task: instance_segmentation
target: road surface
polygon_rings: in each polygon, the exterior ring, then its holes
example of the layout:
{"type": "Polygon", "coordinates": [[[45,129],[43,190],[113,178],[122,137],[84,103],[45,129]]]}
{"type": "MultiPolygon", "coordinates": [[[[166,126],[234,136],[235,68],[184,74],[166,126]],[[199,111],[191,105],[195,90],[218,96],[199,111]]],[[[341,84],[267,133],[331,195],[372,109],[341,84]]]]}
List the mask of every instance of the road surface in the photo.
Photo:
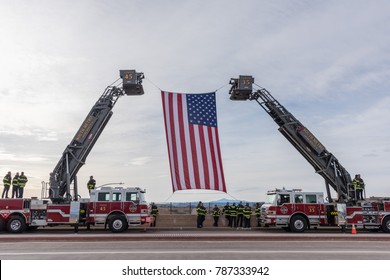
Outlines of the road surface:
{"type": "Polygon", "coordinates": [[[15,234],[0,234],[0,259],[5,260],[23,259],[40,260],[162,260],[285,260],[390,260],[390,235],[382,233],[364,233],[353,235],[349,233],[312,233],[296,234],[279,231],[260,232],[256,231],[153,231],[139,232],[129,231],[119,234],[115,234],[104,232],[91,233],[87,232],[46,232],[15,234]]]}

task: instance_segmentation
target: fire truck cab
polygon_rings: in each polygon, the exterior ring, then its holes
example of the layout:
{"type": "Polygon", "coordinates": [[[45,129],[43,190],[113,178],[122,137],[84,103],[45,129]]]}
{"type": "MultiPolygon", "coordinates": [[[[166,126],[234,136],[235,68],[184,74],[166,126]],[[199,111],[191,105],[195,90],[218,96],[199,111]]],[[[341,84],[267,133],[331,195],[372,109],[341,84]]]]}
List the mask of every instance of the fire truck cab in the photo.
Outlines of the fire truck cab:
{"type": "Polygon", "coordinates": [[[141,225],[147,222],[150,222],[150,218],[148,212],[148,205],[144,196],[145,191],[137,187],[130,187],[126,188],[122,187],[103,187],[92,191],[91,192],[91,199],[89,213],[90,211],[90,224],[97,226],[102,226],[106,227],[108,225],[112,232],[120,232],[126,230],[130,226],[134,226],[141,225]]]}
{"type": "Polygon", "coordinates": [[[327,217],[326,206],[324,202],[324,195],[320,192],[304,192],[299,189],[288,190],[284,188],[282,189],[276,189],[268,192],[266,202],[262,205],[261,210],[260,222],[262,226],[273,226],[280,227],[293,232],[304,232],[307,228],[314,227],[324,224],[327,217]]]}

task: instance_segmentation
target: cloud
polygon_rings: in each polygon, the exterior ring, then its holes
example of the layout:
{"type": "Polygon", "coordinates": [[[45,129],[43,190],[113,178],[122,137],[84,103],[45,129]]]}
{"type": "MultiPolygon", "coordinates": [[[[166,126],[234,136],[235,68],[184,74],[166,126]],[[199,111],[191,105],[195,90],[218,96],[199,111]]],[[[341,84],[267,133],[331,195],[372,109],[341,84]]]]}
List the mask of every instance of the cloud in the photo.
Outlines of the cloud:
{"type": "Polygon", "coordinates": [[[15,154],[9,153],[2,151],[0,151],[1,162],[2,161],[7,162],[11,161],[16,162],[29,162],[33,163],[35,162],[46,161],[47,159],[47,158],[31,155],[26,155],[22,157],[19,157],[19,156],[15,154]]]}
{"type": "Polygon", "coordinates": [[[125,166],[132,165],[138,165],[136,166],[144,165],[148,164],[151,160],[151,158],[149,157],[138,157],[140,158],[135,158],[130,161],[126,163],[125,162],[125,166]]]}

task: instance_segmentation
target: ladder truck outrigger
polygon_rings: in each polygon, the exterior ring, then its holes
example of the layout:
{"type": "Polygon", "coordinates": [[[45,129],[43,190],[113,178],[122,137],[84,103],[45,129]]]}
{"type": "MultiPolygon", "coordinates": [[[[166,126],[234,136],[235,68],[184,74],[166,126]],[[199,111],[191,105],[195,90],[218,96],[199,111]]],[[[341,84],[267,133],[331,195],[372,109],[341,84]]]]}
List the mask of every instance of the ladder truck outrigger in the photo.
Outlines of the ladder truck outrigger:
{"type": "Polygon", "coordinates": [[[312,166],[318,174],[324,178],[326,187],[327,199],[325,199],[322,192],[304,192],[299,189],[288,190],[284,188],[272,190],[267,193],[267,202],[262,205],[260,218],[262,226],[273,226],[280,227],[292,232],[303,232],[307,229],[326,225],[339,226],[344,230],[352,227],[363,228],[373,231],[382,231],[390,233],[390,197],[369,197],[358,201],[350,174],[340,163],[336,157],[326,149],[324,145],[292,114],[282,105],[264,88],[258,86],[257,90],[253,90],[254,77],[243,75],[230,80],[231,88],[229,92],[231,100],[255,100],[277,124],[281,133],[299,152],[312,166]],[[337,197],[332,200],[331,187],[336,193],[337,197]]]}
{"type": "Polygon", "coordinates": [[[78,193],[77,178],[77,173],[84,164],[90,152],[113,114],[112,110],[119,98],[126,95],[133,96],[144,94],[142,83],[144,75],[133,70],[120,70],[120,77],[123,83],[119,86],[113,86],[119,79],[105,89],[103,93],[94,105],[74,137],[63,153],[58,163],[50,174],[49,183],[42,182],[42,190],[41,199],[35,198],[0,199],[0,230],[4,229],[12,233],[19,233],[29,229],[34,229],[40,226],[68,225],[73,227],[76,232],[79,226],[85,226],[89,229],[91,225],[98,227],[109,227],[112,232],[121,232],[127,229],[129,225],[139,225],[150,222],[150,217],[148,213],[148,205],[144,196],[145,191],[138,187],[106,186],[98,187],[90,192],[90,198],[81,198],[78,193]]]}

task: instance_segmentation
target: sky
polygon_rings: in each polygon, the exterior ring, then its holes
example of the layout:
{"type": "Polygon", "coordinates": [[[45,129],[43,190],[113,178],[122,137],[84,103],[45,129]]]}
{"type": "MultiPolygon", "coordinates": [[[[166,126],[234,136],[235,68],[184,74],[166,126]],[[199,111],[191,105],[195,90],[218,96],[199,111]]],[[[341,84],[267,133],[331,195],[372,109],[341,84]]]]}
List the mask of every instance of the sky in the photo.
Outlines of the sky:
{"type": "Polygon", "coordinates": [[[313,133],[352,175],[359,173],[365,181],[367,196],[390,196],[390,1],[317,1],[293,0],[191,1],[187,0],[133,1],[18,0],[10,1],[0,0],[0,174],[24,171],[29,179],[24,196],[41,196],[41,181],[46,181],[93,105],[107,86],[119,78],[119,69],[134,69],[145,74],[143,96],[125,96],[120,98],[113,110],[114,114],[78,174],[79,192],[83,198],[88,196],[86,183],[92,174],[99,185],[119,182],[146,189],[147,200],[157,202],[211,200],[225,198],[263,202],[267,190],[282,187],[325,192],[324,180],[278,131],[275,123],[255,101],[232,102],[229,98],[229,80],[240,75],[253,75],[256,83],[266,89],[313,133]],[[218,126],[227,192],[172,192],[160,90],[194,93],[217,91],[218,126]]]}

